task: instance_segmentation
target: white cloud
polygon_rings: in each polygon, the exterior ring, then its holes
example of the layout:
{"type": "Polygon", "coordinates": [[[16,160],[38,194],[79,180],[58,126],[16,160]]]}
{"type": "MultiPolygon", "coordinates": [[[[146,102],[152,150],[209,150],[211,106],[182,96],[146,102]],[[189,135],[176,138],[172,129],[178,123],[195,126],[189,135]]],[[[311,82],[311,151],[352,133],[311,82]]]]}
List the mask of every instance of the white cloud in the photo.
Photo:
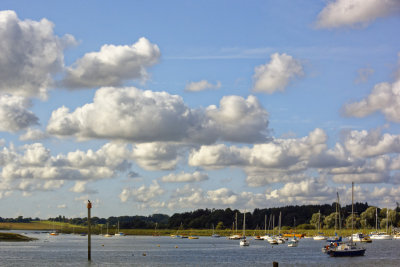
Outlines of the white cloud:
{"type": "Polygon", "coordinates": [[[209,178],[207,174],[196,171],[197,172],[191,173],[187,173],[183,172],[175,174],[176,173],[171,173],[167,175],[162,177],[161,180],[164,182],[174,183],[189,182],[198,182],[208,180],[209,178]]]}
{"type": "Polygon", "coordinates": [[[199,188],[191,188],[188,184],[182,188],[178,188],[170,198],[166,205],[171,210],[177,211],[175,210],[189,209],[213,207],[218,208],[225,208],[230,207],[241,208],[245,208],[249,209],[262,206],[266,200],[265,195],[261,194],[257,194],[250,192],[246,192],[236,193],[227,188],[220,188],[218,189],[205,191],[199,188]]]}
{"type": "Polygon", "coordinates": [[[394,135],[387,133],[382,135],[380,130],[373,130],[369,131],[364,130],[360,131],[351,131],[345,136],[344,143],[346,150],[350,152],[352,156],[361,158],[366,157],[371,157],[388,154],[395,153],[400,153],[400,135],[394,135]]]}
{"type": "Polygon", "coordinates": [[[271,61],[264,65],[257,66],[255,69],[255,73],[253,77],[254,83],[253,87],[253,91],[258,92],[262,92],[271,94],[277,91],[284,91],[288,85],[290,81],[299,76],[303,76],[303,68],[300,62],[291,56],[284,53],[282,54],[275,53],[271,55],[271,61]]]}
{"type": "Polygon", "coordinates": [[[138,188],[128,189],[129,188],[124,188],[120,194],[120,198],[121,202],[125,202],[129,200],[128,199],[132,198],[134,201],[142,203],[154,203],[156,198],[164,194],[165,190],[160,186],[156,180],[153,180],[152,184],[148,186],[144,185],[138,188]]]}
{"type": "Polygon", "coordinates": [[[34,141],[41,140],[49,138],[49,135],[39,129],[29,128],[28,128],[25,133],[18,138],[22,141],[29,141],[33,140],[34,141]]]}
{"type": "Polygon", "coordinates": [[[208,107],[206,111],[207,116],[211,119],[212,124],[216,129],[220,139],[225,141],[249,143],[266,141],[266,137],[268,134],[268,113],[261,105],[257,98],[251,95],[246,99],[239,96],[225,96],[221,99],[219,108],[213,105],[208,107]]]}
{"type": "Polygon", "coordinates": [[[147,79],[146,68],[151,66],[158,62],[160,55],[160,51],[157,45],[151,43],[146,38],[142,37],[135,43],[130,46],[126,45],[122,46],[108,45],[103,45],[99,52],[93,52],[85,54],[82,58],[77,60],[72,67],[67,68],[66,73],[67,73],[63,83],[67,88],[89,88],[105,86],[119,86],[125,81],[133,79],[147,79]]]}
{"type": "Polygon", "coordinates": [[[10,95],[6,94],[7,95],[0,95],[0,131],[12,132],[16,132],[26,128],[30,126],[37,125],[39,120],[36,115],[32,112],[27,109],[31,106],[30,101],[26,98],[23,97],[10,95]]]}
{"type": "Polygon", "coordinates": [[[275,200],[281,203],[314,204],[326,203],[335,199],[336,191],[332,188],[327,185],[325,179],[307,179],[297,183],[291,182],[285,184],[282,188],[273,190],[267,193],[267,200],[275,200]]]}
{"type": "Polygon", "coordinates": [[[389,121],[400,123],[400,79],[391,84],[386,82],[377,84],[374,88],[369,96],[365,98],[358,102],[351,103],[344,105],[343,111],[346,116],[350,116],[360,118],[365,117],[375,112],[380,111],[385,117],[389,121]]]}
{"type": "Polygon", "coordinates": [[[67,207],[67,205],[65,204],[61,204],[57,205],[57,208],[60,209],[66,209],[67,207]]]}
{"type": "Polygon", "coordinates": [[[325,150],[327,137],[324,131],[320,129],[315,129],[309,136],[297,139],[275,139],[268,143],[260,144],[255,144],[252,148],[246,147],[240,147],[233,146],[229,147],[223,144],[208,146],[201,146],[199,150],[193,150],[189,156],[189,165],[194,166],[201,166],[207,168],[216,168],[234,166],[243,166],[269,168],[282,168],[286,169],[302,161],[306,161],[312,156],[317,155],[325,150]]]}
{"type": "Polygon", "coordinates": [[[68,46],[75,43],[74,39],[71,35],[67,35],[61,38],[53,34],[53,23],[45,19],[38,21],[26,20],[21,22],[14,11],[8,10],[6,11],[0,11],[0,91],[4,93],[8,93],[25,97],[39,97],[45,100],[49,88],[53,83],[52,75],[62,71],[64,63],[63,50],[68,46]]]}
{"type": "Polygon", "coordinates": [[[15,148],[11,145],[10,148],[4,147],[0,152],[1,179],[12,181],[17,179],[53,181],[58,180],[81,180],[85,181],[109,178],[113,177],[119,172],[128,170],[129,166],[125,161],[129,154],[124,145],[108,144],[96,151],[89,150],[86,152],[79,151],[71,152],[66,155],[62,155],[52,156],[49,150],[39,143],[28,145],[19,148],[15,148]]]}
{"type": "Polygon", "coordinates": [[[85,192],[85,187],[87,183],[87,181],[76,181],[74,186],[71,189],[70,187],[70,191],[77,193],[80,193],[85,192]]]}
{"type": "Polygon", "coordinates": [[[178,146],[176,145],[164,143],[145,143],[141,144],[136,144],[133,148],[132,157],[138,165],[147,170],[170,170],[175,168],[178,161],[178,146]]]}
{"type": "Polygon", "coordinates": [[[396,0],[337,0],[335,1],[330,1],[319,14],[316,24],[318,28],[335,28],[347,26],[365,26],[378,18],[387,16],[400,11],[400,2],[396,0]]]}
{"type": "Polygon", "coordinates": [[[185,87],[185,91],[194,92],[202,91],[210,89],[217,89],[221,87],[221,83],[219,80],[215,85],[210,83],[206,80],[202,80],[198,82],[192,82],[188,83],[185,87]]]}
{"type": "Polygon", "coordinates": [[[212,105],[205,109],[191,109],[184,104],[182,97],[162,92],[143,91],[133,87],[127,88],[120,88],[107,87],[97,90],[93,103],[87,104],[70,113],[66,106],[53,111],[47,127],[49,133],[61,136],[75,136],[82,139],[94,138],[113,139],[122,139],[134,142],[168,142],[211,143],[220,140],[252,143],[267,139],[268,114],[255,97],[250,95],[247,99],[237,96],[228,96],[221,99],[220,108],[212,105]]]}

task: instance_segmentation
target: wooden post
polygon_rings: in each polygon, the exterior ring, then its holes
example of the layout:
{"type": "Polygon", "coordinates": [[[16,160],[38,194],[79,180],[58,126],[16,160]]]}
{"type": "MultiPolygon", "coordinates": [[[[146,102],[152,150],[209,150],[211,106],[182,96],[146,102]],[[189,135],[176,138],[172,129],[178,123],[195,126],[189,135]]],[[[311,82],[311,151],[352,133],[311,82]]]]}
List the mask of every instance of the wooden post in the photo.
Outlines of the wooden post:
{"type": "Polygon", "coordinates": [[[274,261],[273,263],[273,267],[278,267],[279,265],[279,263],[274,261]]]}
{"type": "Polygon", "coordinates": [[[91,220],[91,211],[92,205],[90,201],[88,200],[87,206],[88,212],[88,261],[91,261],[91,220]]]}

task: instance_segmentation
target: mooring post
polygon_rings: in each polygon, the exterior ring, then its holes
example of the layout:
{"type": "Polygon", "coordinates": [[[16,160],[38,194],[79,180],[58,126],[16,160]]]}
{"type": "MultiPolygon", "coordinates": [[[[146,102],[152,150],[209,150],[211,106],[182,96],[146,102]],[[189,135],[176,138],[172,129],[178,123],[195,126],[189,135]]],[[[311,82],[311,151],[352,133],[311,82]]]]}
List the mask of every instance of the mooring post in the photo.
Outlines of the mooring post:
{"type": "Polygon", "coordinates": [[[279,263],[274,261],[273,263],[273,267],[278,267],[279,265],[279,263]]]}
{"type": "Polygon", "coordinates": [[[92,205],[89,199],[87,204],[88,214],[88,261],[91,261],[91,211],[92,205]]]}

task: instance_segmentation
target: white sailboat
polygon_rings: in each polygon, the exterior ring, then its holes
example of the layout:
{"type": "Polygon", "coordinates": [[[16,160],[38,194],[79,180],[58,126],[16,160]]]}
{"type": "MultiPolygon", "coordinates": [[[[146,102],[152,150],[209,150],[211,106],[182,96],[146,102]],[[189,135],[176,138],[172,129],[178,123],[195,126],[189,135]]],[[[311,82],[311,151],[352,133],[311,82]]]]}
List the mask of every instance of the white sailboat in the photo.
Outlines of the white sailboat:
{"type": "Polygon", "coordinates": [[[219,238],[220,236],[220,235],[215,233],[214,228],[214,224],[212,224],[212,229],[213,231],[211,237],[215,238],[219,238]]]}
{"type": "Polygon", "coordinates": [[[320,232],[320,225],[321,217],[320,219],[321,215],[319,210],[318,228],[318,235],[314,236],[313,239],[316,240],[325,240],[328,238],[325,236],[321,233],[320,232]]]}
{"type": "Polygon", "coordinates": [[[124,236],[126,235],[122,232],[120,232],[119,226],[119,222],[118,220],[117,226],[117,230],[115,234],[115,236],[124,236]]]}
{"type": "Polygon", "coordinates": [[[246,240],[245,229],[245,217],[246,211],[244,212],[243,227],[243,238],[244,239],[240,240],[240,246],[249,246],[250,244],[248,240],[246,240]]]}
{"type": "Polygon", "coordinates": [[[106,237],[112,237],[112,235],[108,233],[108,222],[107,225],[107,231],[105,235],[103,236],[106,237]]]}
{"type": "Polygon", "coordinates": [[[371,234],[370,237],[370,239],[379,240],[391,240],[392,238],[392,236],[388,234],[388,208],[387,210],[386,227],[386,232],[378,232],[377,229],[377,223],[378,219],[377,208],[376,209],[376,232],[371,234]]]}

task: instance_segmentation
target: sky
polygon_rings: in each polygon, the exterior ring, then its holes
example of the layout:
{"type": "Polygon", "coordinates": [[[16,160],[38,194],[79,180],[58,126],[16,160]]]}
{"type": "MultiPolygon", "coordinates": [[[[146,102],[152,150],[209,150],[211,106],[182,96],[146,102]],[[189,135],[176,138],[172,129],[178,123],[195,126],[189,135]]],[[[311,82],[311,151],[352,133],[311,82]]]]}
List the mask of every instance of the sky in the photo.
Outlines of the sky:
{"type": "Polygon", "coordinates": [[[341,204],[351,204],[351,183],[355,182],[355,201],[393,209],[400,198],[400,0],[346,0],[240,1],[236,0],[172,1],[43,1],[3,0],[0,6],[0,217],[84,217],[88,198],[93,202],[92,215],[100,217],[131,215],[170,214],[204,208],[228,208],[244,210],[307,204],[332,204],[339,192],[341,204]]]}

